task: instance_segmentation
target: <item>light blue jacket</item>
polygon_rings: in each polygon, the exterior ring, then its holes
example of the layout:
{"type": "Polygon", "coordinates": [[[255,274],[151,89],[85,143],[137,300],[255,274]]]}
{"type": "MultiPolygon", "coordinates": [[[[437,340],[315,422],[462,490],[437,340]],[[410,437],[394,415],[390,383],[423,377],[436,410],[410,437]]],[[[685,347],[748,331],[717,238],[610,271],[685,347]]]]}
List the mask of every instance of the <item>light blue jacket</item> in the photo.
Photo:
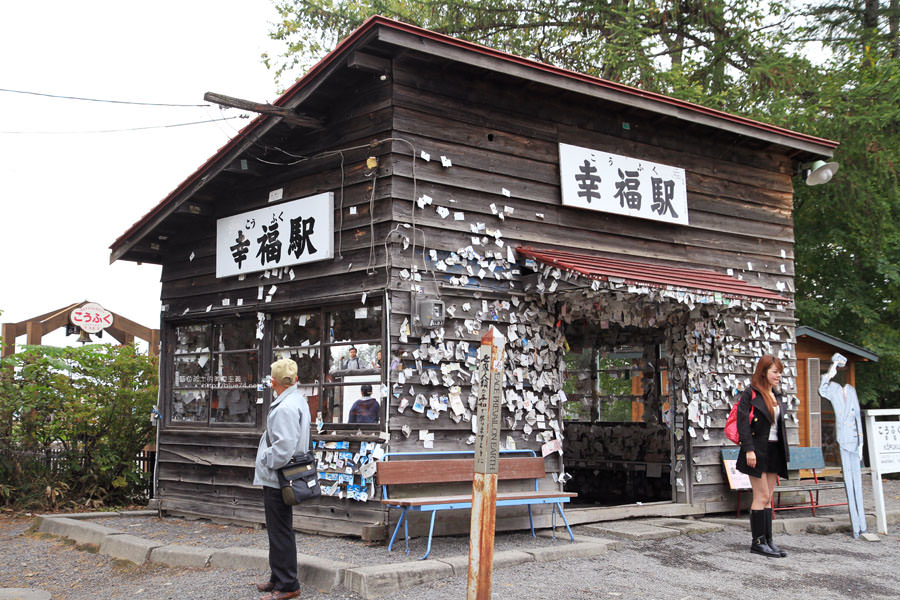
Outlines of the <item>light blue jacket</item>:
{"type": "Polygon", "coordinates": [[[271,405],[267,418],[267,427],[260,440],[255,464],[254,485],[280,488],[276,471],[288,463],[293,455],[309,451],[310,435],[310,417],[307,400],[296,386],[292,386],[276,398],[271,405]]]}
{"type": "Polygon", "coordinates": [[[862,453],[863,431],[859,404],[855,388],[849,384],[842,386],[834,381],[826,374],[822,378],[819,390],[820,396],[830,401],[833,407],[835,415],[836,439],[842,450],[862,453]]]}

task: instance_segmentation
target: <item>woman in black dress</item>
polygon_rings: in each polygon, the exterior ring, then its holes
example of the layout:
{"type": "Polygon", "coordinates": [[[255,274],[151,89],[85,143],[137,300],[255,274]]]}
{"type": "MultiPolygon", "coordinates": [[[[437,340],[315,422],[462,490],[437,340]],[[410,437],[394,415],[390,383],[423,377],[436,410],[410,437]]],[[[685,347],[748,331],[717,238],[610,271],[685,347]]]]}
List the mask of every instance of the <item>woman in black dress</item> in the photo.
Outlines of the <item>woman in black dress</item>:
{"type": "Polygon", "coordinates": [[[784,418],[787,411],[779,388],[783,367],[779,359],[771,355],[765,355],[759,359],[749,387],[740,394],[737,415],[737,424],[741,447],[736,468],[749,476],[753,495],[750,514],[752,537],[751,552],[771,557],[783,557],[787,554],[772,542],[772,499],[778,476],[787,477],[787,464],[790,460],[784,418]]]}

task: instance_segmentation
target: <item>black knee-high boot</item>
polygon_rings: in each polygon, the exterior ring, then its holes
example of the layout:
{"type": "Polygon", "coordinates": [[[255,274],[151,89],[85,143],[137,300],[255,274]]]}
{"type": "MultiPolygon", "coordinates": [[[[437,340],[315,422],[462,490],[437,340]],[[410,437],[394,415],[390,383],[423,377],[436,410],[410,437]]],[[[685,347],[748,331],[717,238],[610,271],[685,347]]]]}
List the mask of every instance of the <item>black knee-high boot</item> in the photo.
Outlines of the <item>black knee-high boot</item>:
{"type": "Polygon", "coordinates": [[[765,524],[766,541],[771,550],[776,553],[781,557],[786,557],[787,553],[774,544],[772,533],[772,526],[773,512],[772,508],[766,508],[764,511],[766,519],[765,524]]]}
{"type": "Polygon", "coordinates": [[[764,510],[750,510],[750,520],[752,537],[751,552],[770,557],[780,557],[780,555],[772,550],[769,546],[766,540],[766,516],[764,510]]]}

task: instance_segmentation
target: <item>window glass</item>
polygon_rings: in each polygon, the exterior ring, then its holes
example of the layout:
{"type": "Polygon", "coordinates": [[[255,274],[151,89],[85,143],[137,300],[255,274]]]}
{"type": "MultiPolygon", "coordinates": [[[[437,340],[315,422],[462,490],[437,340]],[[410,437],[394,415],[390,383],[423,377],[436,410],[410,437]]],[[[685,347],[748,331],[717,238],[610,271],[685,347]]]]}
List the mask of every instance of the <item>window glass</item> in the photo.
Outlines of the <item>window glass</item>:
{"type": "Polygon", "coordinates": [[[185,353],[209,352],[209,336],[210,330],[208,325],[204,324],[180,326],[176,328],[175,354],[185,353]]]}
{"type": "Polygon", "coordinates": [[[274,321],[273,347],[278,348],[292,348],[316,345],[321,342],[321,314],[304,312],[300,313],[279,316],[274,321]]]}
{"type": "Polygon", "coordinates": [[[171,421],[191,424],[232,423],[255,425],[257,416],[256,401],[259,366],[259,357],[256,338],[256,322],[251,319],[235,319],[220,322],[184,325],[175,328],[175,356],[173,360],[174,371],[172,387],[171,421]],[[212,349],[207,343],[213,339],[212,349]]]}
{"type": "Polygon", "coordinates": [[[247,349],[255,349],[257,344],[256,337],[256,322],[251,319],[243,318],[245,319],[233,319],[220,323],[215,326],[215,344],[214,351],[242,350],[247,349]]]}
{"type": "Polygon", "coordinates": [[[327,357],[327,365],[329,373],[347,374],[371,371],[376,378],[380,377],[382,363],[381,358],[382,349],[381,344],[359,343],[355,344],[330,345],[327,357]]]}
{"type": "Polygon", "coordinates": [[[232,388],[215,390],[212,401],[213,411],[210,417],[210,423],[253,423],[255,416],[250,409],[255,405],[256,395],[256,389],[243,389],[232,388]]]}
{"type": "Polygon", "coordinates": [[[175,422],[206,422],[207,418],[207,409],[209,396],[207,390],[197,389],[184,389],[180,390],[175,390],[173,394],[172,415],[171,421],[175,422]]]}
{"type": "Polygon", "coordinates": [[[360,306],[352,308],[337,310],[328,313],[329,337],[329,342],[349,342],[355,340],[365,340],[380,339],[382,335],[382,306],[360,306]]]}
{"type": "Polygon", "coordinates": [[[380,384],[363,383],[369,378],[362,376],[348,376],[342,381],[343,385],[326,387],[324,395],[325,401],[322,405],[323,419],[332,424],[377,424],[381,421],[383,399],[381,392],[382,388],[380,384]]]}

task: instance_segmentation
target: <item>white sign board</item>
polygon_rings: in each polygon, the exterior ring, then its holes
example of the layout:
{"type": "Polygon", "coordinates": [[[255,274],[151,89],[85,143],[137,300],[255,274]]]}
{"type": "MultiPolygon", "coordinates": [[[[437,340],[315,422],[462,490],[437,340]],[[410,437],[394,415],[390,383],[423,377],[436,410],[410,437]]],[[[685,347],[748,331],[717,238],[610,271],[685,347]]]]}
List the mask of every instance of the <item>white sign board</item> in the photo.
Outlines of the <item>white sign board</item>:
{"type": "Polygon", "coordinates": [[[874,441],[879,473],[883,474],[900,472],[900,421],[873,420],[873,428],[868,432],[874,441]]]}
{"type": "Polygon", "coordinates": [[[680,168],[591,149],[560,143],[559,149],[562,204],[579,208],[677,224],[688,224],[685,171],[680,168]]]}
{"type": "Polygon", "coordinates": [[[217,220],[216,259],[216,277],[220,278],[334,258],[333,193],[329,192],[266,207],[217,220]]]}
{"type": "Polygon", "coordinates": [[[114,324],[112,314],[100,305],[96,303],[89,302],[73,310],[70,314],[70,322],[90,334],[96,333],[114,324]]]}
{"type": "Polygon", "coordinates": [[[887,534],[887,524],[881,475],[888,473],[900,472],[900,420],[900,409],[865,410],[866,430],[870,462],[872,469],[872,482],[876,513],[876,523],[878,531],[883,534],[887,534]]]}

